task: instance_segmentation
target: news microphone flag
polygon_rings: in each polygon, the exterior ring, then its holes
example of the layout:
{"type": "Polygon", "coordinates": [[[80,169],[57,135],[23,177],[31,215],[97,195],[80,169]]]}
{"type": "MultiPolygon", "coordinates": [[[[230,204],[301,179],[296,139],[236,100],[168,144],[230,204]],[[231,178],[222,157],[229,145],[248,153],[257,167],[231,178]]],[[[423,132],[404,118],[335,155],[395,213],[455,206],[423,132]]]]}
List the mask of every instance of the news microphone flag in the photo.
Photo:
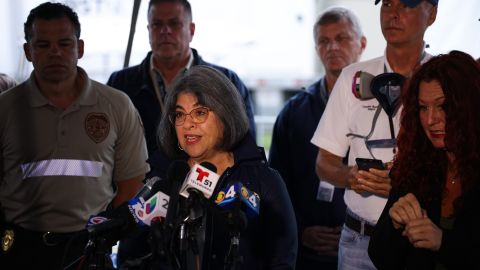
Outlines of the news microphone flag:
{"type": "Polygon", "coordinates": [[[187,198],[190,196],[188,190],[193,188],[199,191],[203,194],[205,198],[209,199],[212,195],[219,178],[219,175],[213,171],[199,164],[195,164],[191,169],[186,178],[180,190],[180,195],[187,198]]]}
{"type": "Polygon", "coordinates": [[[240,200],[243,209],[247,216],[251,217],[255,217],[259,215],[260,203],[260,198],[258,194],[251,191],[240,182],[237,182],[232,185],[228,186],[217,194],[215,202],[217,205],[225,209],[232,209],[235,205],[235,200],[240,200]]]}
{"type": "Polygon", "coordinates": [[[102,213],[102,214],[90,216],[87,221],[86,228],[89,233],[101,233],[116,229],[121,230],[125,227],[133,226],[133,224],[144,225],[146,224],[137,216],[136,211],[143,208],[146,200],[147,202],[154,197],[158,197],[158,193],[161,178],[155,176],[145,180],[146,184],[142,188],[135,196],[134,198],[114,209],[102,213]]]}
{"type": "Polygon", "coordinates": [[[158,192],[143,204],[137,204],[132,206],[132,209],[135,216],[140,220],[139,225],[145,225],[150,226],[152,222],[166,217],[167,211],[168,210],[169,196],[162,192],[158,192]]]}
{"type": "MultiPolygon", "coordinates": [[[[137,225],[144,226],[150,226],[152,222],[166,217],[167,211],[168,210],[169,196],[161,192],[158,192],[146,201],[142,203],[143,198],[138,198],[129,200],[126,206],[132,218],[137,225]]],[[[92,226],[96,226],[102,223],[111,222],[112,219],[107,217],[97,215],[95,216],[91,215],[87,222],[87,228],[92,226]]]]}
{"type": "Polygon", "coordinates": [[[140,198],[136,198],[124,203],[118,207],[108,212],[104,212],[103,214],[99,215],[91,215],[87,221],[86,227],[87,233],[99,234],[111,232],[115,232],[128,230],[136,224],[142,224],[140,220],[136,215],[133,209],[142,205],[140,198]]]}

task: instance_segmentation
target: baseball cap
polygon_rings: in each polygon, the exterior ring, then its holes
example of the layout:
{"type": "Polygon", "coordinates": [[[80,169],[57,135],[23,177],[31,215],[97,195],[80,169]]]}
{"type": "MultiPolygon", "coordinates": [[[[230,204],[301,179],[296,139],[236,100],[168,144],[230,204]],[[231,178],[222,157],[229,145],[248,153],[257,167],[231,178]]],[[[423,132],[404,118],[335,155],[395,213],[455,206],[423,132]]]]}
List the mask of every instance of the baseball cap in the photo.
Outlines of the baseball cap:
{"type": "MultiPolygon", "coordinates": [[[[400,1],[409,7],[413,8],[414,7],[421,3],[424,0],[402,0],[400,1]]],[[[435,6],[438,5],[438,1],[440,0],[425,0],[427,1],[431,3],[431,4],[435,6]]],[[[379,3],[382,0],[375,0],[375,5],[379,3]]]]}

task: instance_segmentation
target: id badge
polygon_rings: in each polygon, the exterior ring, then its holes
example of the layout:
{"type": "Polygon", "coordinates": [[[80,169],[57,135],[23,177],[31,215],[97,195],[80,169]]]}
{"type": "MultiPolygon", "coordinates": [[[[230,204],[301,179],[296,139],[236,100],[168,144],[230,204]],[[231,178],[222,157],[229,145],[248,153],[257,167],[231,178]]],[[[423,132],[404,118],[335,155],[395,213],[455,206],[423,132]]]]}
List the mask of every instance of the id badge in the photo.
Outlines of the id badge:
{"type": "Polygon", "coordinates": [[[322,179],[320,179],[318,188],[317,193],[316,199],[319,201],[330,202],[332,202],[334,193],[335,187],[331,184],[322,179]]]}

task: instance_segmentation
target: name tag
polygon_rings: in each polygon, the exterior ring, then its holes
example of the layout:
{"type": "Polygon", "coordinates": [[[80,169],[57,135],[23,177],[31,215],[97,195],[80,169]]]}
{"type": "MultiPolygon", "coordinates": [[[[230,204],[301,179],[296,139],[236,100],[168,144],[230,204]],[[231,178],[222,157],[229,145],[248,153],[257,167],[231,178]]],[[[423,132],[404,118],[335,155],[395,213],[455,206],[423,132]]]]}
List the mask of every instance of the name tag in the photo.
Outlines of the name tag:
{"type": "Polygon", "coordinates": [[[322,179],[320,179],[319,185],[318,187],[316,199],[319,201],[330,202],[332,202],[334,193],[335,187],[331,184],[322,179]]]}

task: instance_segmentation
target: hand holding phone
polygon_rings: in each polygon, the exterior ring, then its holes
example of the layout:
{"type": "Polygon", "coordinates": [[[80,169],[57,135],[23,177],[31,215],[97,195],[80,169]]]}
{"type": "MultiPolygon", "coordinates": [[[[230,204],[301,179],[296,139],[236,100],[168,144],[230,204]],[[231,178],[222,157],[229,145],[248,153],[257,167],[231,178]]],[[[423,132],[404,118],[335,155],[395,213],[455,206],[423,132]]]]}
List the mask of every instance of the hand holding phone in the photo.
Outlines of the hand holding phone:
{"type": "Polygon", "coordinates": [[[387,168],[386,167],[382,160],[376,159],[360,158],[356,158],[356,162],[359,170],[369,171],[370,167],[371,168],[382,170],[384,170],[387,168]]]}
{"type": "Polygon", "coordinates": [[[357,158],[356,161],[358,168],[355,178],[355,181],[350,182],[350,188],[365,197],[374,194],[378,196],[384,197],[388,197],[391,189],[391,185],[388,168],[381,160],[373,159],[357,158]],[[380,171],[371,172],[368,170],[371,168],[377,169],[380,171]]]}

